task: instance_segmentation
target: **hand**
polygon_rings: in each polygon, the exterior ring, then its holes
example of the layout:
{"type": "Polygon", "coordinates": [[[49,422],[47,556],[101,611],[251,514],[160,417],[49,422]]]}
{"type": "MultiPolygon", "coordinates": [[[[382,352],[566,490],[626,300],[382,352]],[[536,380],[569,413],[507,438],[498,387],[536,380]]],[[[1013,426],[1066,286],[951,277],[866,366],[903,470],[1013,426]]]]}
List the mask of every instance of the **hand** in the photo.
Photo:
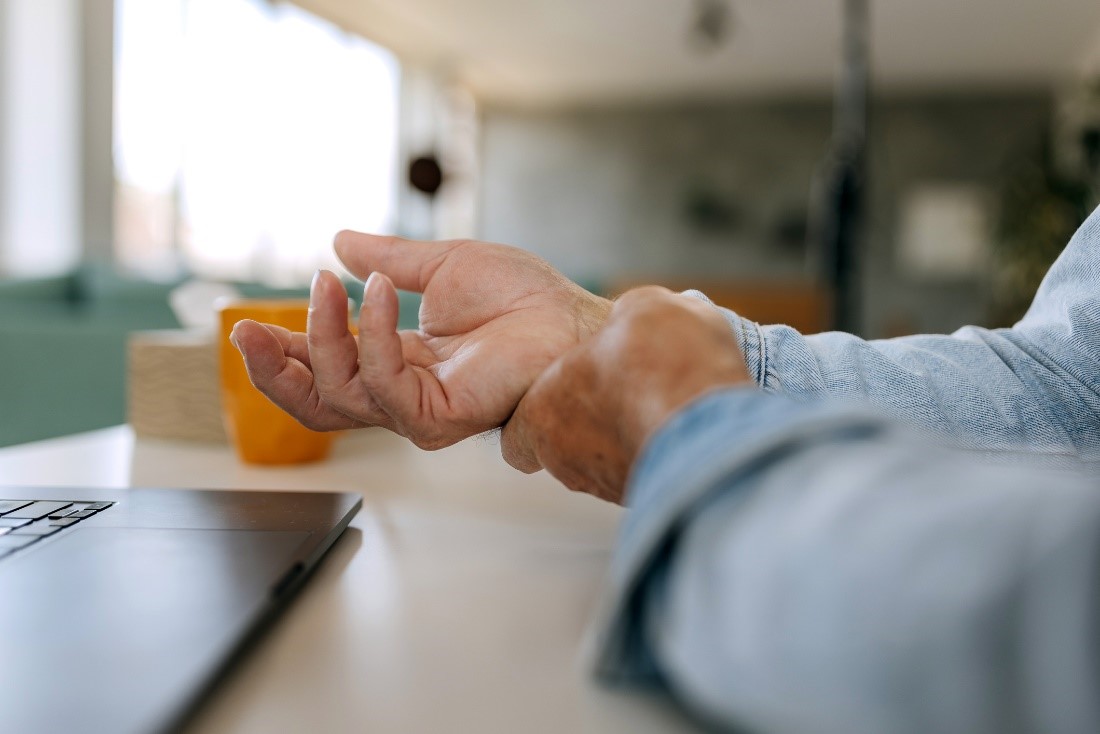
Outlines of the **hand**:
{"type": "Polygon", "coordinates": [[[502,433],[502,453],[510,465],[529,473],[544,467],[569,488],[621,504],[629,471],[645,442],[672,414],[703,393],[716,388],[751,382],[741,352],[726,322],[709,304],[657,287],[630,290],[617,301],[602,331],[553,363],[526,394],[502,433]]]}
{"type": "Polygon", "coordinates": [[[597,330],[611,308],[610,302],[586,292],[534,255],[515,248],[472,241],[418,242],[345,231],[335,237],[336,252],[350,272],[367,280],[356,338],[348,329],[346,292],[334,274],[322,271],[313,281],[307,335],[245,320],[237,325],[231,338],[243,354],[253,384],[288,413],[315,431],[380,425],[409,438],[421,448],[437,449],[504,424],[530,385],[552,361],[597,330]],[[397,331],[398,305],[395,287],[423,293],[419,331],[397,331]]]}

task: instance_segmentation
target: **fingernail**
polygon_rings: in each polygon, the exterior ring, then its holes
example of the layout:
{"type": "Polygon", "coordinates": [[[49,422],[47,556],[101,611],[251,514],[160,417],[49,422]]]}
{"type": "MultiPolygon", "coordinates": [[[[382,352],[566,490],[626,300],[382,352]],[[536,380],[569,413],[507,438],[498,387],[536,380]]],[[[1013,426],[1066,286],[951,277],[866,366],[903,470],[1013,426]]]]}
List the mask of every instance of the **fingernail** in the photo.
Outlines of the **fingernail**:
{"type": "Polygon", "coordinates": [[[311,309],[314,305],[317,297],[317,288],[321,275],[322,271],[318,269],[312,279],[310,287],[309,299],[311,309]]]}
{"type": "Polygon", "coordinates": [[[378,272],[372,272],[366,280],[364,288],[364,302],[372,301],[376,302],[379,298],[381,294],[381,277],[378,272]]]}
{"type": "Polygon", "coordinates": [[[233,346],[239,349],[239,345],[237,339],[237,330],[240,322],[237,322],[234,326],[229,335],[228,339],[233,346]]]}

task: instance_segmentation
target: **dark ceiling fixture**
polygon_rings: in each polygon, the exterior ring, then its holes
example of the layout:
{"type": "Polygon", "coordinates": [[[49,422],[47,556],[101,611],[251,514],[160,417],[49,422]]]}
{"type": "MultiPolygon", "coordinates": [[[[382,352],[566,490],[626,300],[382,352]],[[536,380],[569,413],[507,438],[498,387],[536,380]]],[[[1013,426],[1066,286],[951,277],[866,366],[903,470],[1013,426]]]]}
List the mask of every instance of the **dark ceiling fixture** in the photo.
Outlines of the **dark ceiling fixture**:
{"type": "Polygon", "coordinates": [[[433,198],[443,184],[444,175],[438,158],[433,152],[413,158],[410,162],[408,168],[408,179],[411,186],[415,189],[433,198]]]}
{"type": "Polygon", "coordinates": [[[727,0],[695,0],[695,6],[689,31],[689,43],[691,47],[703,53],[712,53],[724,45],[732,34],[733,28],[733,15],[732,10],[727,0]]]}

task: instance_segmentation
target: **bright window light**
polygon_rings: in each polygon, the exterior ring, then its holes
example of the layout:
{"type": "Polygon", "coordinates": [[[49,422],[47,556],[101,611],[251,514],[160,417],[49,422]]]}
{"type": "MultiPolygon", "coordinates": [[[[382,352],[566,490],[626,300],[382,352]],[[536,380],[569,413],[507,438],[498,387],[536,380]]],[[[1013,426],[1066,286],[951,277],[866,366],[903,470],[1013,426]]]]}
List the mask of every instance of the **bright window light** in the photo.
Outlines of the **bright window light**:
{"type": "Polygon", "coordinates": [[[75,5],[64,0],[0,0],[0,276],[41,276],[69,272],[80,259],[80,190],[78,30],[74,17],[75,5]]]}
{"type": "Polygon", "coordinates": [[[271,5],[263,0],[118,0],[115,157],[119,188],[116,218],[116,253],[124,265],[154,271],[181,258],[188,269],[204,276],[286,283],[307,281],[318,267],[334,267],[331,236],[342,227],[381,232],[392,228],[396,185],[398,65],[390,53],[288,4],[271,5]]]}

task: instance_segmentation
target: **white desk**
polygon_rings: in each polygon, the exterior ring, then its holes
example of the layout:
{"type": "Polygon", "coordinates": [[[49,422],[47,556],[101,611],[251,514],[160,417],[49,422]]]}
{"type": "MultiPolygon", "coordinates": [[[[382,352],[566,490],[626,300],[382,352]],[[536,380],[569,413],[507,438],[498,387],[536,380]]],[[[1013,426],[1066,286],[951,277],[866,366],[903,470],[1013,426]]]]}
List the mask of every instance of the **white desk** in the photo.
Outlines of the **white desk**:
{"type": "Polygon", "coordinates": [[[296,468],[258,468],[241,465],[226,446],[135,440],[128,428],[122,427],[0,450],[0,484],[38,486],[169,487],[361,491],[364,507],[294,603],[199,712],[191,728],[197,732],[480,732],[669,731],[695,727],[665,698],[603,689],[583,669],[580,652],[587,624],[599,594],[619,518],[618,508],[567,491],[544,473],[525,477],[506,466],[494,441],[475,439],[437,453],[424,453],[384,431],[361,432],[340,439],[329,461],[296,468]]]}

